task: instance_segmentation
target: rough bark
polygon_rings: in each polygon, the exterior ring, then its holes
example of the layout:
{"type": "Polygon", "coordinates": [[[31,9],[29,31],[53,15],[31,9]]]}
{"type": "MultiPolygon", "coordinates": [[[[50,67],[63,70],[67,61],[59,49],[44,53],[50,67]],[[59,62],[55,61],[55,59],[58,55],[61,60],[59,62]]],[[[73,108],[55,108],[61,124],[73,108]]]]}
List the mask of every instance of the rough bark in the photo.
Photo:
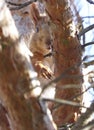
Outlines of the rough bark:
{"type": "MultiPolygon", "coordinates": [[[[61,80],[57,83],[56,92],[56,98],[64,99],[74,101],[80,103],[79,99],[75,96],[81,92],[81,88],[75,88],[63,89],[64,84],[65,85],[72,84],[81,84],[82,82],[82,81],[81,77],[79,79],[79,76],[81,76],[81,68],[80,69],[81,57],[81,47],[76,35],[75,25],[74,24],[71,11],[70,4],[68,0],[45,0],[45,3],[46,11],[50,18],[51,29],[52,33],[53,41],[53,46],[55,62],[55,76],[58,77],[62,75],[62,76],[61,80]]],[[[57,125],[61,125],[64,123],[69,123],[74,122],[75,115],[74,113],[78,114],[79,112],[79,107],[76,107],[67,105],[63,105],[59,107],[58,107],[52,111],[54,120],[55,121],[57,125]]],[[[54,108],[56,105],[55,103],[54,108]]]]}

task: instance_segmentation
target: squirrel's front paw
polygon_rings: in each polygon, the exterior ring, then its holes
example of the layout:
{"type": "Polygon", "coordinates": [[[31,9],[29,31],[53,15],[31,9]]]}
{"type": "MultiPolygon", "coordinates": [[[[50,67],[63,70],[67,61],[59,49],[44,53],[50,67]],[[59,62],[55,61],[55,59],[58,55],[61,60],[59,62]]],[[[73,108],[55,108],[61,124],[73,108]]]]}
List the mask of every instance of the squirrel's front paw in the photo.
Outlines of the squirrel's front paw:
{"type": "Polygon", "coordinates": [[[53,73],[50,69],[49,67],[45,66],[43,66],[40,71],[41,75],[45,78],[47,79],[51,79],[53,77],[53,73]]]}

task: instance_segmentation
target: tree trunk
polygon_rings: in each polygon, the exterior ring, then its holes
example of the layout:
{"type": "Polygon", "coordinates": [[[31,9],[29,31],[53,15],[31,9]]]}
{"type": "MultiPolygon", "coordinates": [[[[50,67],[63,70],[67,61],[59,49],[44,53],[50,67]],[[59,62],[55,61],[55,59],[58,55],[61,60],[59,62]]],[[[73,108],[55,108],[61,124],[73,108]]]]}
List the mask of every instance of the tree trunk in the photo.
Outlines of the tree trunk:
{"type": "MultiPolygon", "coordinates": [[[[73,101],[79,103],[81,102],[77,96],[77,95],[81,93],[81,87],[77,87],[73,88],[63,89],[63,86],[71,84],[69,85],[73,86],[71,85],[77,85],[82,84],[81,71],[80,65],[81,63],[81,46],[78,40],[76,35],[76,31],[72,16],[69,0],[45,0],[45,3],[46,11],[50,18],[50,22],[52,34],[53,42],[53,47],[55,62],[55,76],[60,78],[59,82],[57,82],[56,89],[56,93],[55,97],[58,98],[73,101]]],[[[75,107],[71,105],[65,105],[63,104],[62,106],[56,107],[57,105],[56,103],[52,112],[54,120],[55,121],[57,125],[61,125],[64,123],[69,123],[74,122],[75,118],[75,114],[76,116],[79,112],[79,107],[75,107]]]]}
{"type": "Polygon", "coordinates": [[[30,57],[27,50],[28,50],[23,40],[19,38],[19,34],[15,26],[14,21],[9,10],[4,1],[5,0],[1,0],[0,5],[0,55],[0,103],[3,104],[4,108],[5,109],[8,116],[8,121],[4,114],[0,114],[0,119],[5,117],[4,126],[0,126],[0,128],[4,129],[4,128],[8,130],[7,124],[7,120],[8,122],[9,128],[12,130],[40,130],[55,130],[56,128],[54,124],[50,114],[48,114],[48,112],[47,108],[42,100],[38,98],[39,95],[41,91],[40,90],[40,85],[38,80],[37,79],[37,74],[34,70],[30,60],[30,57]],[[24,50],[23,48],[24,45],[24,50]]]}

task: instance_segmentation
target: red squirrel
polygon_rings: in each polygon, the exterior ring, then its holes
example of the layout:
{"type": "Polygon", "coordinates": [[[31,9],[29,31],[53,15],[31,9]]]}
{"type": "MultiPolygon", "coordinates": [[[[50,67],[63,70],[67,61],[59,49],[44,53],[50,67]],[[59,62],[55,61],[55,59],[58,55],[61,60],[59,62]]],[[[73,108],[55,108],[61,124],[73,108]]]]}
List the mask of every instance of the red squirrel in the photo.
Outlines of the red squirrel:
{"type": "Polygon", "coordinates": [[[30,45],[30,49],[34,56],[31,58],[32,62],[33,65],[38,74],[39,77],[43,77],[47,79],[51,79],[51,78],[53,75],[53,73],[50,67],[54,66],[51,64],[53,64],[53,60],[52,56],[46,56],[49,55],[51,53],[52,49],[51,36],[50,34],[48,22],[45,20],[47,20],[46,16],[40,16],[38,9],[35,3],[33,3],[32,5],[31,3],[30,11],[30,15],[32,19],[35,26],[35,30],[36,30],[34,34],[31,39],[30,45]]]}

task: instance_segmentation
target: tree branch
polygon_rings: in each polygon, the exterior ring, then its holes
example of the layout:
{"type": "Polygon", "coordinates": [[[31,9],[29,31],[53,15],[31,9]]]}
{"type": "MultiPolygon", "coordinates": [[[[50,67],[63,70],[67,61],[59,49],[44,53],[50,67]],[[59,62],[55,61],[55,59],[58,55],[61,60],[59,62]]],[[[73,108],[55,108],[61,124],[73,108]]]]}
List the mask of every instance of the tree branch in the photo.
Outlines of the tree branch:
{"type": "Polygon", "coordinates": [[[30,0],[30,1],[23,3],[19,4],[10,2],[7,1],[8,4],[10,5],[17,6],[15,7],[10,7],[10,10],[19,10],[33,3],[34,2],[38,1],[36,0],[30,0]]]}
{"type": "Polygon", "coordinates": [[[94,43],[94,42],[90,42],[88,43],[84,43],[86,44],[81,45],[82,49],[83,49],[88,46],[91,45],[93,45],[94,43]]]}
{"type": "Polygon", "coordinates": [[[88,108],[86,107],[85,107],[80,104],[76,102],[66,100],[62,99],[55,98],[55,99],[44,98],[41,100],[45,101],[49,101],[57,103],[63,105],[69,105],[79,107],[88,108]]]}
{"type": "Polygon", "coordinates": [[[93,4],[94,4],[94,2],[91,0],[87,0],[88,3],[93,4]]]}
{"type": "Polygon", "coordinates": [[[93,24],[89,26],[84,29],[78,34],[79,38],[84,34],[89,31],[93,29],[94,28],[94,24],[93,24]]]}

